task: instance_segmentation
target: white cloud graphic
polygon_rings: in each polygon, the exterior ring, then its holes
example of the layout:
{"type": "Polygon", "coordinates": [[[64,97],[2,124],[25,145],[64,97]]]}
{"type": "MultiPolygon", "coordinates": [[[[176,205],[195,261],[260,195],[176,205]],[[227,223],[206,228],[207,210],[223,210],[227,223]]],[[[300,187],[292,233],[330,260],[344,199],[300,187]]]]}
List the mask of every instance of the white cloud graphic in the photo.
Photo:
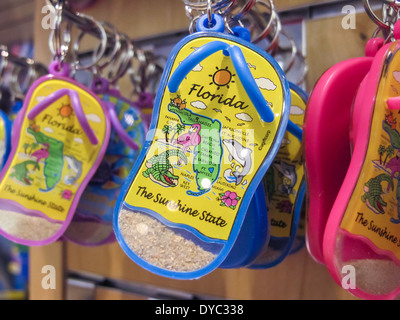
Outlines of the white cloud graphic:
{"type": "Polygon", "coordinates": [[[88,114],[87,113],[86,118],[89,120],[96,123],[100,123],[101,121],[100,117],[98,115],[94,114],[88,114]]]}
{"type": "Polygon", "coordinates": [[[262,77],[255,79],[255,80],[259,88],[267,90],[274,90],[276,89],[276,85],[269,79],[262,77]]]}
{"type": "Polygon", "coordinates": [[[245,113],[239,113],[235,115],[236,118],[242,120],[242,121],[251,122],[253,120],[251,116],[249,114],[245,113]]]}
{"type": "Polygon", "coordinates": [[[76,136],[73,140],[78,143],[83,144],[83,140],[81,138],[77,137],[76,136]]]}
{"type": "Polygon", "coordinates": [[[201,101],[193,101],[192,103],[191,101],[191,106],[193,106],[195,108],[199,109],[203,109],[203,110],[207,108],[207,106],[201,101]]]}
{"type": "Polygon", "coordinates": [[[290,110],[290,114],[293,115],[302,115],[304,114],[304,110],[301,108],[297,106],[291,106],[290,110]]]}
{"type": "Polygon", "coordinates": [[[197,72],[198,72],[202,70],[204,68],[199,64],[198,64],[191,70],[197,72]]]}
{"type": "Polygon", "coordinates": [[[48,127],[44,127],[43,130],[49,133],[54,133],[54,130],[52,128],[48,127]]]}

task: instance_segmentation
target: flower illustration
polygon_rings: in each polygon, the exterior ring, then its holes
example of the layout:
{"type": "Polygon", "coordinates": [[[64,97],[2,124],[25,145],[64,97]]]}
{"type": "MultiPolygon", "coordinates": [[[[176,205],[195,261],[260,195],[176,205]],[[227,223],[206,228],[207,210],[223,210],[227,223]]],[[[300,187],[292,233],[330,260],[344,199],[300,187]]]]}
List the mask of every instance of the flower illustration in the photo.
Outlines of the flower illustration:
{"type": "Polygon", "coordinates": [[[288,200],[283,200],[278,203],[277,204],[276,209],[280,210],[280,212],[287,213],[291,213],[293,208],[293,204],[288,200]]]}
{"type": "Polygon", "coordinates": [[[67,200],[70,200],[72,197],[72,192],[69,190],[64,190],[61,195],[62,197],[63,198],[67,200]]]}
{"type": "Polygon", "coordinates": [[[237,192],[232,192],[228,190],[224,193],[220,193],[221,199],[220,197],[221,202],[220,205],[222,206],[226,206],[235,210],[236,206],[241,198],[235,193],[237,192]]]}

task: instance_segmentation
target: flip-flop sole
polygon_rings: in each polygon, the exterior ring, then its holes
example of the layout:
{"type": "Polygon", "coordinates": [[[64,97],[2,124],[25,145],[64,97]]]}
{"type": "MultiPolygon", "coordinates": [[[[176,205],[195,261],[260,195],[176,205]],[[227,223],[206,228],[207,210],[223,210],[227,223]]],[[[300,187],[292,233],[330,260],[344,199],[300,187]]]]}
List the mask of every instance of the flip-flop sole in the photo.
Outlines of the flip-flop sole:
{"type": "Polygon", "coordinates": [[[106,149],[110,133],[109,119],[106,115],[106,111],[100,100],[81,85],[66,78],[53,76],[47,76],[38,80],[31,88],[28,93],[23,107],[13,125],[12,150],[8,160],[0,175],[0,233],[11,240],[21,244],[30,245],[44,245],[57,240],[64,232],[71,220],[80,197],[84,189],[100,163],[106,149]],[[77,117],[69,95],[65,95],[49,105],[30,121],[27,116],[39,102],[45,99],[54,92],[67,89],[77,93],[87,122],[99,142],[95,145],[90,142],[77,117]],[[72,185],[65,180],[69,169],[65,160],[67,156],[72,157],[81,164],[81,175],[72,185]]]}
{"type": "Polygon", "coordinates": [[[215,269],[225,260],[237,237],[252,196],[275,155],[287,126],[290,99],[289,88],[277,63],[269,56],[256,47],[235,37],[212,32],[200,32],[184,38],[174,49],[167,64],[156,99],[148,141],[131,173],[130,182],[124,186],[117,204],[114,216],[114,226],[118,242],[129,257],[143,267],[155,273],[174,278],[185,279],[197,278],[215,269]],[[216,40],[240,48],[265,99],[276,117],[272,123],[263,122],[240,81],[231,59],[223,50],[216,52],[202,61],[185,77],[176,93],[170,93],[167,84],[171,76],[182,61],[197,49],[216,40]]]}
{"type": "Polygon", "coordinates": [[[262,251],[265,245],[269,242],[270,234],[270,224],[268,218],[268,212],[265,200],[265,191],[262,182],[257,188],[249,206],[239,233],[234,245],[225,260],[220,264],[219,268],[238,268],[245,267],[252,263],[262,251]]]}

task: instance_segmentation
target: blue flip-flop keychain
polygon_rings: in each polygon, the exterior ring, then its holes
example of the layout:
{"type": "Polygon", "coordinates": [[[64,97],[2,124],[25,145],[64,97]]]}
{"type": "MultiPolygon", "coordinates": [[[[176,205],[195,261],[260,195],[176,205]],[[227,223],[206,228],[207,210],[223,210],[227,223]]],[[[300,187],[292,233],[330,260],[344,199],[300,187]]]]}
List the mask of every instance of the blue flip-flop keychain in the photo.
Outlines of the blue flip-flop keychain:
{"type": "Polygon", "coordinates": [[[11,148],[11,123],[8,118],[8,117],[4,112],[0,110],[0,170],[2,169],[6,162],[11,148]]]}
{"type": "MultiPolygon", "coordinates": [[[[126,254],[140,266],[156,274],[177,279],[192,279],[201,277],[222,266],[235,246],[236,241],[245,231],[241,228],[246,222],[249,205],[262,179],[277,153],[287,127],[290,105],[290,89],[280,66],[270,55],[249,42],[249,32],[243,28],[235,28],[235,35],[224,34],[224,21],[221,16],[213,14],[210,22],[206,14],[197,21],[197,32],[182,39],[173,49],[166,65],[156,97],[149,133],[145,144],[119,196],[114,213],[114,229],[118,242],[126,254]]],[[[266,239],[267,223],[266,210],[263,210],[264,219],[256,219],[264,233],[258,248],[248,237],[243,237],[258,253],[266,239]]],[[[239,265],[239,259],[234,259],[232,265],[239,265]]]]}
{"type": "MultiPolygon", "coordinates": [[[[97,246],[114,242],[115,238],[112,224],[112,220],[115,202],[126,179],[134,164],[145,141],[147,127],[143,122],[142,115],[132,102],[122,97],[118,90],[110,88],[109,82],[104,77],[93,81],[92,89],[99,97],[107,107],[112,126],[109,143],[101,164],[94,175],[83,193],[76,210],[74,217],[64,235],[64,239],[86,246],[97,246]]],[[[75,162],[73,158],[67,158],[68,165],[71,169],[69,179],[74,180],[79,172],[79,163],[75,162]]]]}
{"type": "Polygon", "coordinates": [[[266,190],[266,199],[268,210],[268,217],[271,223],[270,239],[257,258],[248,265],[249,268],[260,269],[270,268],[282,262],[288,255],[297,251],[304,246],[304,234],[298,233],[300,220],[304,202],[306,189],[304,178],[304,172],[302,148],[302,128],[304,120],[305,109],[308,96],[306,92],[296,85],[290,83],[290,88],[292,96],[288,129],[272,165],[269,169],[263,180],[264,186],[266,190]]]}

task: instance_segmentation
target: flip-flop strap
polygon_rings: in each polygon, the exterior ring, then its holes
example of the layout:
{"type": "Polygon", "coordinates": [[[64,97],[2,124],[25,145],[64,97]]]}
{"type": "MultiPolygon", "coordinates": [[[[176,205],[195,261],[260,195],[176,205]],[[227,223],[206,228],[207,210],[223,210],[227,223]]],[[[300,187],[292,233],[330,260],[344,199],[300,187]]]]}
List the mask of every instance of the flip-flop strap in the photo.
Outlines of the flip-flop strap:
{"type": "Polygon", "coordinates": [[[56,91],[51,94],[42,100],[34,107],[30,111],[27,116],[29,120],[33,120],[39,114],[53,103],[61,98],[66,95],[70,96],[72,106],[80,124],[82,128],[86,134],[90,142],[94,145],[98,145],[98,140],[95,134],[89,124],[86,117],[81,104],[80,100],[79,95],[75,90],[63,88],[56,91]]]}
{"type": "Polygon", "coordinates": [[[130,148],[134,150],[138,150],[139,148],[135,141],[129,135],[122,126],[118,118],[118,116],[115,110],[115,105],[111,102],[107,101],[105,103],[108,109],[109,114],[112,125],[115,130],[123,142],[130,148]]]}
{"type": "Polygon", "coordinates": [[[204,45],[186,57],[179,65],[172,74],[168,83],[168,88],[171,93],[177,92],[182,81],[193,68],[209,56],[217,52],[222,50],[226,55],[230,56],[236,72],[247,94],[254,105],[262,120],[269,123],[274,120],[274,114],[261,92],[248,66],[244,56],[240,48],[221,41],[213,41],[204,45]]]}
{"type": "Polygon", "coordinates": [[[289,119],[287,129],[287,131],[294,135],[299,141],[302,141],[302,138],[303,132],[301,128],[295,124],[289,119]]]}

